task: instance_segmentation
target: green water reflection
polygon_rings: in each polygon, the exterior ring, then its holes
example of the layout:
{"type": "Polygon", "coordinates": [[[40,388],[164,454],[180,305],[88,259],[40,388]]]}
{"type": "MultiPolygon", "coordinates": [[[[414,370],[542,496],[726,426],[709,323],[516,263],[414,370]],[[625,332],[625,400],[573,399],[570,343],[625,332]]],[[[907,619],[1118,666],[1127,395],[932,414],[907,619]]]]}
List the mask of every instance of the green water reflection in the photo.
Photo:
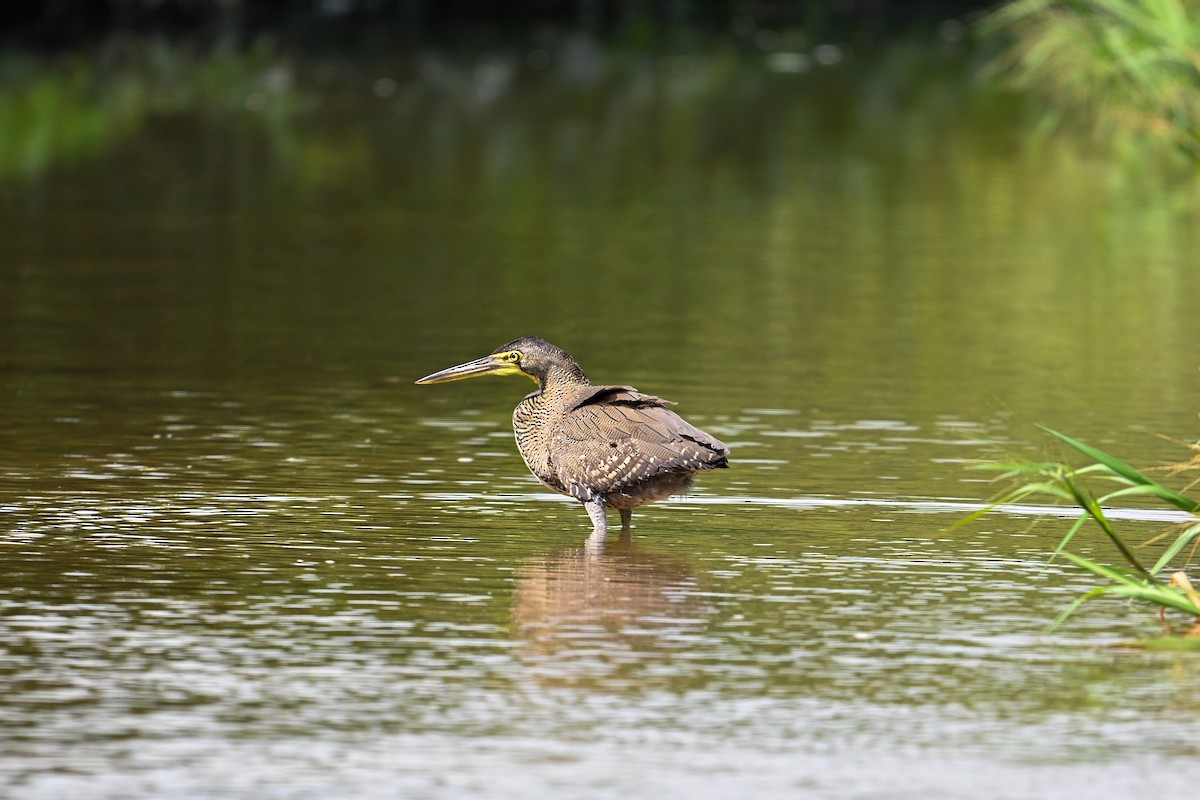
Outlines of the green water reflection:
{"type": "Polygon", "coordinates": [[[290,105],[272,118],[244,103],[159,105],[91,150],[0,174],[0,723],[0,776],[8,796],[558,797],[666,794],[790,796],[801,786],[823,796],[975,796],[982,782],[1021,797],[1179,792],[1195,759],[1200,679],[1188,655],[1101,651],[1091,646],[1155,633],[1153,615],[1117,604],[1094,604],[1052,638],[1041,629],[1088,580],[1044,558],[1063,530],[1055,519],[996,516],[962,532],[947,525],[993,490],[963,464],[1010,450],[1036,450],[1038,421],[1112,448],[1140,465],[1180,456],[1152,431],[1194,436],[1197,410],[1196,221],[1186,189],[1151,190],[1064,148],[1022,146],[1019,107],[973,83],[955,59],[932,64],[899,47],[881,63],[786,75],[738,56],[613,62],[594,50],[591,71],[540,70],[507,56],[461,64],[441,56],[335,85],[276,78],[290,105]],[[596,381],[628,383],[679,402],[680,413],[733,446],[732,470],[703,477],[695,496],[645,509],[628,541],[585,552],[586,515],[538,486],[517,458],[507,417],[527,385],[503,380],[414,388],[414,378],[532,332],[570,349],[596,381]]]}

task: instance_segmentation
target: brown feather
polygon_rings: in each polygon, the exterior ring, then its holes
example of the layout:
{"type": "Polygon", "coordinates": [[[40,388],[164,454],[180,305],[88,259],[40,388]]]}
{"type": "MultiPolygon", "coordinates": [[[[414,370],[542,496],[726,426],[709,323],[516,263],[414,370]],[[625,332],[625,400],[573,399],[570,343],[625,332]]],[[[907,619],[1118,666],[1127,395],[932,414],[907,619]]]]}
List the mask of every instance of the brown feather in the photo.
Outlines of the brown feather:
{"type": "MultiPolygon", "coordinates": [[[[666,475],[681,474],[689,478],[698,470],[727,466],[728,449],[723,443],[688,423],[668,408],[669,401],[622,386],[590,387],[572,402],[550,439],[550,464],[555,482],[575,496],[601,494],[627,494],[629,503],[635,505],[665,496],[662,492],[646,492],[645,484],[666,475]]],[[[687,480],[664,484],[663,489],[686,490],[687,480]]],[[[610,504],[618,505],[619,498],[610,498],[610,504]]]]}

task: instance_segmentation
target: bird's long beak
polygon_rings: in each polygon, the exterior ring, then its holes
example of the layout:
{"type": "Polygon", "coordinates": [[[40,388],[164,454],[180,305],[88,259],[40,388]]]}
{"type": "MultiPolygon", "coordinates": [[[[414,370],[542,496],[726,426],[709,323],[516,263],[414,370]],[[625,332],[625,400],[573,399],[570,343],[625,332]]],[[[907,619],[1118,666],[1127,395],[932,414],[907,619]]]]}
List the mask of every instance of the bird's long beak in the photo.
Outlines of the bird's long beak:
{"type": "Polygon", "coordinates": [[[494,375],[525,374],[512,363],[499,360],[493,354],[478,359],[433,373],[417,380],[415,384],[433,384],[461,380],[484,375],[494,375]]]}

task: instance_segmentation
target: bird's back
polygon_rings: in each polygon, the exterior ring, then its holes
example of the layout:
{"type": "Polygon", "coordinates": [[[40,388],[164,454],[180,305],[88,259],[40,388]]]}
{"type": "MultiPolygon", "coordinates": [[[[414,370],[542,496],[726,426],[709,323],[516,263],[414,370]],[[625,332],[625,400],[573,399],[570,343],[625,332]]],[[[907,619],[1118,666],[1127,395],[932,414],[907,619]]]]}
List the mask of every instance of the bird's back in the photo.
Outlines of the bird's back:
{"type": "Polygon", "coordinates": [[[526,398],[514,412],[514,425],[520,450],[532,472],[549,487],[585,501],[597,495],[607,495],[611,505],[629,507],[687,490],[692,475],[699,470],[727,466],[728,449],[725,444],[679,417],[664,399],[640,393],[628,386],[566,386],[556,398],[536,394],[526,398]]]}

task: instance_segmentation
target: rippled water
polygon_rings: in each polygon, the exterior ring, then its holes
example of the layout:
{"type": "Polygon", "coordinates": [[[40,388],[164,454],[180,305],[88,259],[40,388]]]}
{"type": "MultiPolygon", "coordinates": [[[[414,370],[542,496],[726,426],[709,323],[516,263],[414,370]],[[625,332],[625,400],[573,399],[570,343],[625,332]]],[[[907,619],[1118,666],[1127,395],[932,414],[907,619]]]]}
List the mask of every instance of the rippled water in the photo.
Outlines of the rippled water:
{"type": "MultiPolygon", "coordinates": [[[[1196,228],[1153,209],[1076,208],[1073,215],[1015,154],[999,157],[952,130],[946,160],[805,135],[805,114],[781,115],[739,159],[673,160],[656,173],[628,170],[624,145],[658,129],[624,117],[597,168],[571,155],[599,121],[541,107],[504,106],[483,126],[433,90],[428,116],[356,108],[367,143],[347,153],[340,128],[318,114],[294,132],[303,151],[271,164],[239,161],[240,189],[173,194],[157,175],[169,163],[179,186],[206,185],[190,155],[206,142],[212,165],[259,135],[208,117],[208,130],[154,125],[105,160],[0,189],[10,214],[0,244],[5,350],[0,357],[0,785],[6,798],[646,797],[1122,797],[1190,792],[1196,777],[1200,668],[1194,657],[1106,647],[1160,632],[1152,611],[1111,601],[1092,604],[1052,635],[1044,627],[1092,580],[1046,557],[1066,528],[1059,511],[1029,506],[949,530],[995,491],[968,463],[1009,453],[1053,452],[1031,423],[1046,422],[1150,464],[1180,454],[1150,431],[1194,435],[1197,321],[1188,304],[1159,301],[1196,293],[1185,255],[1196,228]],[[544,492],[516,457],[507,415],[528,385],[507,379],[418,388],[410,381],[530,332],[570,348],[597,382],[627,382],[678,401],[684,416],[732,444],[732,469],[704,475],[694,495],[638,510],[631,539],[585,549],[588,520],[578,504],[544,492]],[[539,113],[560,148],[557,172],[536,159],[539,113]],[[1062,255],[1085,240],[1103,280],[1062,255]],[[381,146],[389,130],[407,135],[405,158],[381,146]],[[320,167],[339,153],[360,184],[320,167]],[[479,172],[474,136],[497,158],[479,172]],[[1146,329],[1158,333],[1153,351],[1129,342],[1146,329]],[[1139,252],[1120,233],[1148,229],[1139,252]]],[[[1133,508],[1124,522],[1149,537],[1173,518],[1133,508]]],[[[751,85],[746,105],[770,109],[788,85],[751,85]]],[[[1097,190],[1084,169],[1056,190],[1079,198],[1097,190]]],[[[640,104],[638,82],[604,102],[640,104]]]]}
{"type": "Polygon", "coordinates": [[[1088,581],[1044,561],[1052,535],[1014,517],[947,534],[973,490],[950,452],[971,451],[958,425],[933,428],[878,421],[808,426],[823,450],[903,450],[910,461],[958,483],[957,500],[873,492],[787,496],[766,481],[786,463],[797,429],[778,427],[783,415],[749,411],[709,427],[757,445],[759,457],[707,478],[698,494],[640,512],[632,542],[613,537],[600,553],[582,546],[588,522],[578,505],[545,493],[519,468],[501,410],[428,416],[400,441],[389,427],[396,388],[345,387],[342,391],[272,404],[274,413],[209,396],[173,393],[157,401],[167,408],[139,448],[90,456],[64,454],[42,472],[5,470],[29,487],[5,501],[4,641],[6,771],[10,796],[494,796],[494,792],[591,796],[680,790],[704,797],[811,790],[841,796],[906,795],[973,793],[981,780],[1001,782],[1000,796],[1049,796],[1066,784],[1114,798],[1145,784],[1173,785],[1174,759],[1197,755],[1190,737],[1199,686],[1189,658],[1098,650],[1093,645],[1147,634],[1150,616],[1111,607],[1086,613],[1059,635],[1042,636],[1043,626],[1088,581]],[[396,453],[422,440],[435,430],[447,454],[410,459],[396,453]]]}

